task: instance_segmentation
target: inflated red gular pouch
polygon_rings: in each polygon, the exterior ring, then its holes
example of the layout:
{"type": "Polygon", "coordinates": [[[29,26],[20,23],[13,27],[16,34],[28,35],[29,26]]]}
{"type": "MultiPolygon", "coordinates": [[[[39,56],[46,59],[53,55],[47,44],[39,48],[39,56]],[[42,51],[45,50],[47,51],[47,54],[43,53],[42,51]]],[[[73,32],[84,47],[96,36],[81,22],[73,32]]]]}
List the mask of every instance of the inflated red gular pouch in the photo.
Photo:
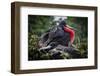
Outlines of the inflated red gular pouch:
{"type": "Polygon", "coordinates": [[[75,31],[73,29],[66,26],[64,27],[64,31],[69,33],[70,35],[71,45],[74,41],[75,35],[75,31]]]}

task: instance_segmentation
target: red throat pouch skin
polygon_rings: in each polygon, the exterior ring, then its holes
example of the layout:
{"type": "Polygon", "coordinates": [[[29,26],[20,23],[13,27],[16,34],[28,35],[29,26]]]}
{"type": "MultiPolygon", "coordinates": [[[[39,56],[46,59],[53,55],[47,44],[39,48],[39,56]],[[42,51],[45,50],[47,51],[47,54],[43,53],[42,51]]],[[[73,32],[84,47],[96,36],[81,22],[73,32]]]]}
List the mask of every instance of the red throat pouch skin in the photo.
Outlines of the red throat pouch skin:
{"type": "Polygon", "coordinates": [[[71,45],[74,41],[75,35],[75,31],[74,30],[70,28],[65,26],[64,29],[64,31],[69,33],[70,35],[71,45]]]}

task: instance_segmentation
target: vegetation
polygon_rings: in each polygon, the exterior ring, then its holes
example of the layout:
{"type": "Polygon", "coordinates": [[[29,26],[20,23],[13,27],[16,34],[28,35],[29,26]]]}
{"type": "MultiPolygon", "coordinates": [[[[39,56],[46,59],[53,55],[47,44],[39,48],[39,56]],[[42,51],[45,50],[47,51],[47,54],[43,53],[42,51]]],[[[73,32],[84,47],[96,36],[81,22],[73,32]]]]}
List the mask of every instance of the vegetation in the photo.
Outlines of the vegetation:
{"type": "MultiPolygon", "coordinates": [[[[42,60],[57,59],[71,59],[73,58],[69,53],[60,51],[61,52],[50,53],[52,52],[44,52],[44,53],[39,51],[38,48],[39,50],[38,42],[41,35],[42,34],[55,25],[55,24],[54,20],[53,22],[54,16],[45,16],[29,15],[28,18],[28,60],[42,60]]],[[[72,17],[68,16],[66,22],[67,20],[67,24],[75,29],[76,33],[75,31],[75,40],[73,44],[73,46],[77,49],[78,53],[80,56],[80,58],[85,58],[89,57],[87,55],[88,51],[87,46],[88,46],[87,42],[88,38],[87,40],[88,36],[87,38],[88,30],[88,19],[85,17],[72,17]]]]}

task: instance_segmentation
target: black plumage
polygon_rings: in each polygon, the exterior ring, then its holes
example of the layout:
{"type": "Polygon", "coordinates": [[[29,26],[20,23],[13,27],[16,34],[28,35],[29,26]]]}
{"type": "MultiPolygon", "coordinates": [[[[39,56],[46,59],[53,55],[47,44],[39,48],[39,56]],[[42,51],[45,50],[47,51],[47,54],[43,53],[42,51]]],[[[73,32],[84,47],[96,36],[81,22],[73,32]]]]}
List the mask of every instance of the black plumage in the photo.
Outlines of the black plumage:
{"type": "MultiPolygon", "coordinates": [[[[40,44],[44,46],[42,47],[45,47],[49,45],[53,47],[50,48],[52,49],[59,45],[68,46],[68,45],[70,41],[70,34],[64,31],[64,28],[66,24],[63,20],[59,25],[54,27],[50,30],[41,36],[39,43],[40,44]]],[[[50,49],[49,48],[49,50],[50,50],[50,49]]]]}

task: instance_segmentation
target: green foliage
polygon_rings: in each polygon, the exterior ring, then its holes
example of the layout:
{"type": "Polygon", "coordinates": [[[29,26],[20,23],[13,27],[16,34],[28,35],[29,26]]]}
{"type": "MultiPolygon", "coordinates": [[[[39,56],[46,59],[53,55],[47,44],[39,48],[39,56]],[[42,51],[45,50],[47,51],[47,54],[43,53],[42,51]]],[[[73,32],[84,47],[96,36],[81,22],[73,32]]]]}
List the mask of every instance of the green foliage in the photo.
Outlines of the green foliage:
{"type": "MultiPolygon", "coordinates": [[[[38,50],[40,49],[39,48],[38,44],[39,38],[41,35],[42,34],[52,27],[54,26],[55,22],[53,22],[54,16],[45,16],[29,15],[28,18],[28,60],[44,60],[55,59],[54,56],[53,58],[54,54],[55,53],[45,53],[47,52],[43,53],[38,50]]],[[[80,58],[85,58],[89,57],[87,55],[88,51],[87,46],[88,46],[87,41],[87,37],[88,39],[87,34],[88,29],[87,26],[88,22],[86,17],[67,17],[67,21],[68,25],[74,28],[76,32],[75,33],[75,40],[73,45],[75,49],[76,48],[79,55],[80,53],[80,58]]],[[[57,53],[58,57],[59,58],[55,58],[58,59],[71,59],[72,57],[66,52],[61,52],[61,50],[59,54],[59,52],[57,53]]]]}
{"type": "Polygon", "coordinates": [[[39,16],[33,15],[29,15],[28,18],[29,25],[28,23],[29,27],[28,25],[28,32],[33,33],[37,35],[41,35],[43,33],[49,29],[47,28],[50,28],[52,26],[51,23],[53,19],[53,17],[51,16],[39,16]]]}
{"type": "Polygon", "coordinates": [[[87,55],[88,51],[87,47],[88,49],[87,45],[88,47],[87,40],[88,36],[87,38],[88,32],[88,18],[86,17],[68,17],[68,22],[67,20],[68,24],[69,25],[75,29],[75,37],[74,44],[76,49],[77,47],[79,54],[80,52],[81,57],[83,58],[87,58],[88,56],[87,55]]]}

